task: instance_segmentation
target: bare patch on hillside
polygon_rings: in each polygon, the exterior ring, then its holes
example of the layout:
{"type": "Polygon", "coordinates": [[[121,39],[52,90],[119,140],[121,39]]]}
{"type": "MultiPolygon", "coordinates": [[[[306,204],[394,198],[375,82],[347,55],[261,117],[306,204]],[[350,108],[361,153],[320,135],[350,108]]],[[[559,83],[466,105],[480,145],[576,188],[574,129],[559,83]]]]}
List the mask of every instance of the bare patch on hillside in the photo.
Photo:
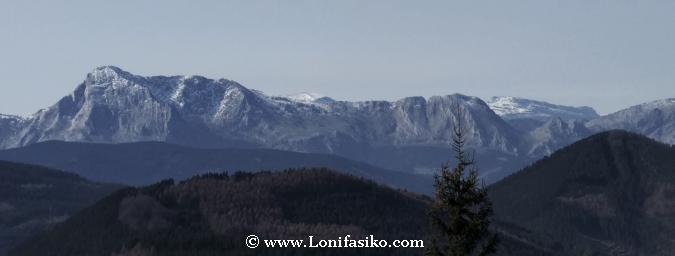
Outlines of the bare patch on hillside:
{"type": "Polygon", "coordinates": [[[654,218],[658,218],[672,216],[675,212],[675,185],[668,183],[659,183],[654,190],[650,195],[645,201],[644,206],[644,210],[647,216],[654,218]]]}
{"type": "Polygon", "coordinates": [[[21,184],[21,187],[25,189],[31,190],[35,190],[47,188],[52,188],[53,186],[53,184],[33,184],[27,183],[29,184],[21,184]]]}
{"type": "Polygon", "coordinates": [[[14,207],[6,203],[2,202],[0,202],[0,213],[13,210],[14,208],[14,207]]]}
{"type": "Polygon", "coordinates": [[[579,206],[586,211],[594,213],[600,217],[611,217],[615,216],[615,209],[612,207],[607,198],[604,194],[588,194],[583,196],[574,198],[575,197],[557,197],[557,199],[565,203],[574,204],[579,206]]]}
{"type": "Polygon", "coordinates": [[[135,230],[151,230],[161,228],[171,227],[177,214],[173,211],[168,209],[151,197],[146,195],[129,196],[120,202],[118,219],[123,223],[135,230]]]}
{"type": "Polygon", "coordinates": [[[120,253],[116,253],[114,252],[110,255],[112,256],[152,256],[156,255],[155,251],[154,246],[150,248],[143,248],[142,244],[140,242],[130,249],[128,249],[123,245],[122,249],[121,249],[120,253]]]}

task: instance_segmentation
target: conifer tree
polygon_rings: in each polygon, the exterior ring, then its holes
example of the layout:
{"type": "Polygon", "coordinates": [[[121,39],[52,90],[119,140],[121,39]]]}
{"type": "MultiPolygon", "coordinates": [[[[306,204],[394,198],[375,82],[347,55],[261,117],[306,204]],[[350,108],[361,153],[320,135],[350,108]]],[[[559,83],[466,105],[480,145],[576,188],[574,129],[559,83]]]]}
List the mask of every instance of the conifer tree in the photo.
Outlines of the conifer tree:
{"type": "Polygon", "coordinates": [[[425,255],[440,255],[459,256],[472,255],[483,256],[496,252],[496,247],[499,242],[498,234],[489,232],[490,218],[493,214],[491,201],[487,194],[487,189],[483,183],[478,184],[478,171],[473,155],[467,155],[464,151],[465,138],[467,130],[462,122],[463,116],[458,102],[456,106],[457,120],[453,125],[453,149],[456,153],[457,164],[451,171],[447,162],[441,164],[441,173],[434,175],[435,199],[428,213],[430,217],[432,230],[436,232],[432,237],[425,249],[425,255]],[[466,176],[465,175],[466,169],[470,167],[466,176]]]}

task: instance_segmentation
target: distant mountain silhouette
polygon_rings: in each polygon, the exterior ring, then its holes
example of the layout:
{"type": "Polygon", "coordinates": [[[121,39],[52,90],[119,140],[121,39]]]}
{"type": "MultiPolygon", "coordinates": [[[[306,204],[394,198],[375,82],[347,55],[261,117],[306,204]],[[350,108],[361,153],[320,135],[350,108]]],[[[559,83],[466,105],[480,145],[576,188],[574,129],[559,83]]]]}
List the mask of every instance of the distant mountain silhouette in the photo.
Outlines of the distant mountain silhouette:
{"type": "Polygon", "coordinates": [[[31,236],[44,231],[69,218],[85,207],[90,205],[113,192],[124,187],[123,185],[88,181],[76,174],[34,165],[24,164],[4,161],[0,161],[0,255],[4,255],[7,250],[31,236]]]}
{"type": "Polygon", "coordinates": [[[197,149],[160,142],[145,142],[114,144],[84,143],[49,141],[30,145],[26,147],[4,150],[0,150],[0,159],[41,165],[77,173],[89,179],[133,185],[147,185],[168,178],[180,180],[207,172],[238,171],[248,171],[253,172],[263,170],[277,171],[289,168],[312,167],[326,167],[345,173],[373,180],[383,184],[420,193],[430,194],[433,188],[432,176],[426,175],[419,175],[388,170],[333,155],[309,153],[300,153],[270,149],[197,149]]]}

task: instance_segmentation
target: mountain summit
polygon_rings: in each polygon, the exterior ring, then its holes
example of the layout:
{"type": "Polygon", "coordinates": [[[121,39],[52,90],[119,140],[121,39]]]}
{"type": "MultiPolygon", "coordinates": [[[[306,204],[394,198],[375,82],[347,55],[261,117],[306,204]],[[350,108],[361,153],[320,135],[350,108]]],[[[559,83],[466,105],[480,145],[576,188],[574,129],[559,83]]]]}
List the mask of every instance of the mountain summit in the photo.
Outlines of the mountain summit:
{"type": "Polygon", "coordinates": [[[514,119],[523,119],[528,118],[546,122],[555,117],[558,117],[565,121],[568,121],[572,119],[587,119],[594,118],[599,116],[593,108],[584,106],[580,107],[574,107],[551,104],[546,102],[538,101],[515,97],[505,96],[491,97],[487,102],[487,103],[498,115],[507,120],[514,119]]]}
{"type": "Polygon", "coordinates": [[[639,133],[668,144],[675,144],[675,97],[669,99],[659,100],[638,105],[604,116],[586,122],[586,126],[593,131],[597,132],[615,129],[621,129],[639,133]]]}
{"type": "Polygon", "coordinates": [[[301,93],[292,94],[281,96],[280,97],[282,98],[286,98],[292,101],[308,104],[328,104],[336,102],[334,99],[325,96],[320,94],[303,92],[301,93]]]}

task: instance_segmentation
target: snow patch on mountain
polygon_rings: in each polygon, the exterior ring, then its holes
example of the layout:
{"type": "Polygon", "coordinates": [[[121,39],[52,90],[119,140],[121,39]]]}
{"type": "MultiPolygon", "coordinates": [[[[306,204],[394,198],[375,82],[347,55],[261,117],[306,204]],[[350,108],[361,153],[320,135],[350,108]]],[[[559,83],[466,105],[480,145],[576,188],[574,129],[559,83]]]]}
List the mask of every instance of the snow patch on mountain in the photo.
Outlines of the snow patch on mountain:
{"type": "Polygon", "coordinates": [[[314,93],[301,92],[301,93],[290,94],[286,95],[278,96],[280,97],[289,99],[290,101],[307,104],[328,104],[336,102],[336,101],[331,98],[325,96],[320,94],[314,93]]]}
{"type": "Polygon", "coordinates": [[[594,118],[599,116],[595,110],[590,107],[583,106],[581,107],[575,107],[551,104],[546,102],[538,101],[515,97],[507,96],[497,96],[491,98],[486,102],[494,112],[505,120],[529,118],[545,122],[549,121],[552,117],[559,117],[564,121],[568,121],[574,119],[587,119],[594,118]]]}
{"type": "MultiPolygon", "coordinates": [[[[637,105],[600,117],[587,121],[586,126],[597,132],[610,129],[615,129],[619,128],[637,132],[636,130],[640,119],[644,123],[650,123],[645,118],[651,113],[657,114],[656,113],[665,111],[672,114],[675,114],[675,98],[669,98],[671,99],[658,100],[637,105]]],[[[654,122],[658,120],[650,120],[654,122]]]]}
{"type": "Polygon", "coordinates": [[[0,114],[0,119],[4,119],[17,120],[21,120],[25,119],[24,117],[12,115],[8,115],[0,114]]]}

